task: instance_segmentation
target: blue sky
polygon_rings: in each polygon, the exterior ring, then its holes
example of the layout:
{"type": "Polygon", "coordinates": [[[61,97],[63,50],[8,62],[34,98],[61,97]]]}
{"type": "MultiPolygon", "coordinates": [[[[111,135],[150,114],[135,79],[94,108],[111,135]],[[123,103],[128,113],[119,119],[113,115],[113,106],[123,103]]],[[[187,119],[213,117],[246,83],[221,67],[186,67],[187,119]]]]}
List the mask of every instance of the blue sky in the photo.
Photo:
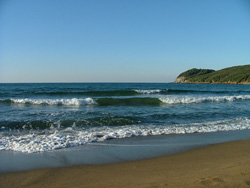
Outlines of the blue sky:
{"type": "Polygon", "coordinates": [[[244,0],[21,0],[0,0],[0,82],[171,82],[182,72],[191,68],[210,68],[216,70],[230,66],[250,64],[250,0],[244,0]]]}

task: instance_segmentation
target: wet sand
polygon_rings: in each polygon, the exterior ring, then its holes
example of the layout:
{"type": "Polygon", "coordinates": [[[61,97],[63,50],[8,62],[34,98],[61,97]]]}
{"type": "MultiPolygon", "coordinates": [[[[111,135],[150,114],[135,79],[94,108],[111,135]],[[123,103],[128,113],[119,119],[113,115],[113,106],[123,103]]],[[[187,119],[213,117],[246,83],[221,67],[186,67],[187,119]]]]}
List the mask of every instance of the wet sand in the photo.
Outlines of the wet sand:
{"type": "Polygon", "coordinates": [[[102,165],[81,165],[72,167],[58,168],[53,168],[21,172],[7,173],[0,174],[0,188],[13,187],[28,187],[45,188],[79,187],[128,187],[188,187],[192,188],[199,187],[250,187],[250,140],[245,140],[213,145],[203,148],[197,149],[179,154],[149,159],[114,164],[102,165]]]}

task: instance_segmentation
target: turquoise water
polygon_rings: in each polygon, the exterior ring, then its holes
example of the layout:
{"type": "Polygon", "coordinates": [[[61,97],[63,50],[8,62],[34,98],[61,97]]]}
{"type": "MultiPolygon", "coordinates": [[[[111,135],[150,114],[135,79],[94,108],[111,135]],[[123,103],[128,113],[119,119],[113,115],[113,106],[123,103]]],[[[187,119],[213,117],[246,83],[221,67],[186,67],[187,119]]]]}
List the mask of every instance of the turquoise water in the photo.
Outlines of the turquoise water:
{"type": "Polygon", "coordinates": [[[117,139],[140,136],[162,135],[175,134],[192,134],[200,132],[208,132],[229,131],[250,129],[250,86],[246,85],[220,85],[198,84],[179,84],[167,83],[168,84],[144,83],[65,83],[48,84],[0,84],[0,150],[6,150],[30,153],[34,152],[51,151],[58,149],[70,148],[91,143],[97,143],[112,139],[117,139]]]}

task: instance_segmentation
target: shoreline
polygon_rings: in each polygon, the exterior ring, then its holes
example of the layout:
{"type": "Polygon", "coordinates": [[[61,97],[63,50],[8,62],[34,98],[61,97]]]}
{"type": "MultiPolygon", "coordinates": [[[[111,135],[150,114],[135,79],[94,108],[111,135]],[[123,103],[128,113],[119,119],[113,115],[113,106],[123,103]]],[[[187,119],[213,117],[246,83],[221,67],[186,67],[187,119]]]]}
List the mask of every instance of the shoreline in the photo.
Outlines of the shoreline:
{"type": "Polygon", "coordinates": [[[101,142],[93,143],[76,147],[68,148],[46,152],[36,153],[26,153],[11,151],[0,151],[0,173],[24,171],[39,169],[50,168],[67,167],[79,165],[101,165],[119,163],[131,161],[136,161],[181,153],[195,149],[205,147],[212,144],[222,143],[240,140],[245,140],[250,139],[250,130],[244,130],[205,133],[183,134],[175,135],[177,134],[139,137],[135,137],[120,139],[114,139],[101,142]]]}
{"type": "Polygon", "coordinates": [[[178,154],[141,160],[113,164],[97,165],[78,165],[71,167],[51,168],[18,172],[6,173],[0,174],[0,188],[15,187],[101,187],[191,187],[248,187],[250,184],[250,170],[249,166],[250,160],[250,140],[242,140],[227,143],[215,144],[202,148],[200,148],[178,154]]]}

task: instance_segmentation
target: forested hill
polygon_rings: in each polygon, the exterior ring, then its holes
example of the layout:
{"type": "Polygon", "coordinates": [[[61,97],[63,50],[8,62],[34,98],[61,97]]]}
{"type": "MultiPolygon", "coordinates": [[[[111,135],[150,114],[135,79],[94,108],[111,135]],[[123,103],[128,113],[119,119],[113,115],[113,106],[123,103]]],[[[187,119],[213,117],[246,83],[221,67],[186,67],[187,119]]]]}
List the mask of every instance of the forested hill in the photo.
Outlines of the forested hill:
{"type": "Polygon", "coordinates": [[[244,65],[242,66],[236,66],[223,69],[217,71],[210,69],[198,69],[194,68],[186,71],[180,74],[175,81],[177,83],[205,83],[226,84],[250,84],[250,65],[244,65]]]}

